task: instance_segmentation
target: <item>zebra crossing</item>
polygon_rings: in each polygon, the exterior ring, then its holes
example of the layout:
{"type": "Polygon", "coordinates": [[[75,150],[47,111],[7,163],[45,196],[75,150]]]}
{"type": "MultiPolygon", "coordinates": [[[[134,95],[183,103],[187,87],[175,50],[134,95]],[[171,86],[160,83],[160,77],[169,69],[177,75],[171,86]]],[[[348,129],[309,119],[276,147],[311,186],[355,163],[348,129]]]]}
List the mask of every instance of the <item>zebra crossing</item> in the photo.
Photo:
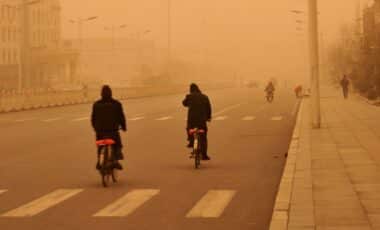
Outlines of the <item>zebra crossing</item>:
{"type": "MultiPolygon", "coordinates": [[[[126,193],[110,203],[110,204],[91,215],[93,218],[108,217],[127,217],[135,212],[143,206],[149,207],[149,202],[155,199],[160,199],[160,189],[136,189],[126,193]]],[[[25,204],[0,214],[0,218],[22,218],[33,217],[47,211],[52,208],[55,207],[54,211],[59,211],[59,205],[72,198],[75,197],[84,192],[84,189],[58,189],[25,204]]],[[[210,190],[197,199],[199,200],[193,204],[193,207],[188,207],[188,211],[184,217],[185,218],[220,218],[223,214],[226,208],[230,205],[237,193],[237,190],[210,190]]],[[[0,190],[0,196],[11,192],[7,190],[0,190]]]]}
{"type": "MultiPolygon", "coordinates": [[[[13,120],[13,122],[17,123],[36,122],[34,121],[42,122],[47,124],[57,122],[64,122],[64,121],[72,123],[88,122],[91,118],[87,116],[87,117],[70,118],[58,117],[45,118],[43,119],[29,118],[13,120]]],[[[221,115],[213,118],[213,121],[221,121],[234,120],[238,120],[246,122],[259,120],[281,121],[285,119],[286,117],[281,115],[271,116],[269,117],[259,118],[255,116],[250,115],[239,117],[233,116],[235,117],[230,117],[225,115],[221,115]]],[[[178,120],[179,118],[180,117],[168,116],[155,117],[139,116],[133,116],[127,119],[130,122],[135,122],[147,120],[151,120],[159,122],[163,122],[173,120],[178,120]]],[[[183,119],[186,120],[187,118],[183,119]]]]}

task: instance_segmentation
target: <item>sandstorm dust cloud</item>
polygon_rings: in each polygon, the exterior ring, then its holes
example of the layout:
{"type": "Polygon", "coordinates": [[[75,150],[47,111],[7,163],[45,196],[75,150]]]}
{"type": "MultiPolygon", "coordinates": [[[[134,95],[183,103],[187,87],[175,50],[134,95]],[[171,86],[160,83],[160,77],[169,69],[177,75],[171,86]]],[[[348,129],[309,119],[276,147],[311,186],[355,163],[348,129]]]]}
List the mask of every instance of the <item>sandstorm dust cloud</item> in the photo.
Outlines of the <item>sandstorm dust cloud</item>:
{"type": "MultiPolygon", "coordinates": [[[[274,77],[280,79],[293,79],[297,81],[304,81],[308,72],[308,35],[307,14],[294,15],[290,11],[294,10],[307,11],[307,0],[255,1],[250,0],[232,1],[225,0],[213,1],[197,0],[193,1],[179,0],[172,1],[170,18],[171,28],[171,66],[173,73],[185,81],[196,80],[200,78],[214,80],[233,76],[248,79],[256,79],[264,81],[274,77]]],[[[126,0],[100,1],[86,0],[61,0],[63,19],[63,35],[74,40],[78,38],[78,26],[69,21],[73,19],[99,16],[96,21],[84,23],[82,35],[84,40],[83,56],[94,59],[89,63],[97,67],[105,52],[112,50],[113,54],[108,54],[113,61],[105,63],[108,67],[101,70],[94,70],[90,75],[95,76],[96,71],[102,75],[107,74],[108,78],[122,78],[126,75],[138,77],[136,72],[146,72],[145,74],[158,75],[165,71],[168,41],[168,0],[142,0],[138,1],[126,0]],[[116,27],[126,25],[124,29],[117,29],[113,32],[104,28],[116,27]],[[129,66],[128,70],[122,70],[121,66],[129,66]],[[113,37],[113,41],[108,41],[113,37]],[[131,55],[123,54],[127,52],[131,55]]],[[[359,1],[362,7],[368,2],[352,0],[319,0],[320,20],[320,30],[323,37],[325,46],[337,39],[339,28],[346,23],[352,22],[355,18],[355,12],[359,1]]]]}

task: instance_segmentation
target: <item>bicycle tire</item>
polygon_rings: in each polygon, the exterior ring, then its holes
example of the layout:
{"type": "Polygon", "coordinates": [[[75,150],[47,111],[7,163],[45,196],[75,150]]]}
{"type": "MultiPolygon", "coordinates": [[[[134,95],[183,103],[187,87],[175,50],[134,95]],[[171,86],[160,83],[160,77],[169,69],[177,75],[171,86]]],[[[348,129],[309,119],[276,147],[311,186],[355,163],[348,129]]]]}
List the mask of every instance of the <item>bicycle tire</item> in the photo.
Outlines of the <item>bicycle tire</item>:
{"type": "Polygon", "coordinates": [[[195,153],[195,169],[199,169],[200,168],[201,158],[200,143],[200,136],[198,135],[196,136],[197,140],[197,145],[195,146],[196,148],[194,149],[195,153]]]}
{"type": "Polygon", "coordinates": [[[112,168],[111,175],[113,183],[116,183],[117,181],[117,170],[113,169],[112,168]]]}
{"type": "Polygon", "coordinates": [[[108,148],[107,146],[102,148],[100,153],[102,157],[103,155],[103,159],[101,163],[101,171],[102,183],[103,187],[108,187],[109,181],[108,164],[109,159],[108,154],[108,148]]]}

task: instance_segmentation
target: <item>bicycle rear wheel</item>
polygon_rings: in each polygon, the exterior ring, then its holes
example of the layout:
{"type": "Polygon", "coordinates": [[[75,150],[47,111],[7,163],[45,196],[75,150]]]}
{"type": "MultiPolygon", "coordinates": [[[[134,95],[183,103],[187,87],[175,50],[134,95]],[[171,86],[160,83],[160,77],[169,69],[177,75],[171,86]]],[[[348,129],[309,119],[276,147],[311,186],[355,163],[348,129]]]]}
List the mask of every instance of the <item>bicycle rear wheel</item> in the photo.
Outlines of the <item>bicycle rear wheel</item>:
{"type": "Polygon", "coordinates": [[[115,184],[117,181],[117,170],[116,169],[112,169],[111,175],[112,179],[112,180],[115,184]]]}
{"type": "Polygon", "coordinates": [[[100,153],[100,159],[101,171],[100,169],[102,182],[103,187],[108,187],[110,179],[109,164],[109,150],[108,146],[103,146],[100,153]]]}
{"type": "Polygon", "coordinates": [[[200,137],[201,136],[197,135],[196,140],[194,146],[195,158],[194,156],[195,165],[195,169],[199,169],[201,161],[201,157],[200,144],[200,137]]]}

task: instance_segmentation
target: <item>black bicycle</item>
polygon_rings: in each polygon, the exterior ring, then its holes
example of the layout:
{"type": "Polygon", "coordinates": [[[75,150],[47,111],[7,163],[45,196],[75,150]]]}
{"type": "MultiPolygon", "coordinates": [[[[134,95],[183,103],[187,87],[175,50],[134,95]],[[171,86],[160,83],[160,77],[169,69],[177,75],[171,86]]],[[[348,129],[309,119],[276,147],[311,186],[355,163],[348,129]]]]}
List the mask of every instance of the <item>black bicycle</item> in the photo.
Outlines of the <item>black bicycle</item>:
{"type": "Polygon", "coordinates": [[[206,130],[195,128],[189,131],[190,135],[193,135],[194,139],[194,141],[193,150],[191,154],[191,158],[194,158],[195,164],[195,169],[198,169],[200,166],[201,161],[202,157],[201,140],[202,142],[201,135],[204,135],[205,131],[206,130]]]}
{"type": "Polygon", "coordinates": [[[114,154],[115,150],[114,145],[115,145],[115,141],[111,139],[105,139],[96,141],[98,148],[99,153],[98,155],[99,171],[101,175],[102,185],[107,188],[111,180],[115,183],[117,182],[117,171],[115,168],[116,159],[114,154]]]}

